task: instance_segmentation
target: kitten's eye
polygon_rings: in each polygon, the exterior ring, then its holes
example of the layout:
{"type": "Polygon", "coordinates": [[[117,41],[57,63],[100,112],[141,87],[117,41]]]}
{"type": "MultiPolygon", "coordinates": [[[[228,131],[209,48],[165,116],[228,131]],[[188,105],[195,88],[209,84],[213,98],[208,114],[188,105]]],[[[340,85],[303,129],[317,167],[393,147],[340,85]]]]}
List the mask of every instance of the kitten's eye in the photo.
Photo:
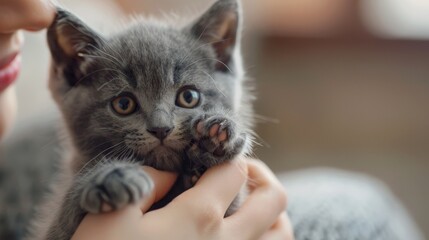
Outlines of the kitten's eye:
{"type": "Polygon", "coordinates": [[[193,108],[197,106],[200,101],[200,94],[197,90],[189,88],[188,88],[181,90],[178,94],[176,100],[176,105],[180,107],[187,108],[193,108]]]}
{"type": "Polygon", "coordinates": [[[136,104],[135,100],[128,96],[119,96],[112,101],[111,104],[112,109],[117,113],[124,116],[134,113],[137,108],[137,104],[136,104]]]}

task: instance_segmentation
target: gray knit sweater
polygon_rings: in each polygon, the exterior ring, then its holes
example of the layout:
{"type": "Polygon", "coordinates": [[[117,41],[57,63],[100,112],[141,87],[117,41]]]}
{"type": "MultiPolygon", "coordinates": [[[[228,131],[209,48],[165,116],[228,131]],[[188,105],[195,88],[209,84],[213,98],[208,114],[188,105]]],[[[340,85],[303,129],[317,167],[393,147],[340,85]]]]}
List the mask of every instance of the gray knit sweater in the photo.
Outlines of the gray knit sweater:
{"type": "Polygon", "coordinates": [[[297,240],[420,240],[424,239],[411,218],[399,202],[382,183],[365,175],[330,169],[312,169],[279,175],[288,192],[289,200],[288,212],[292,222],[297,240]]]}

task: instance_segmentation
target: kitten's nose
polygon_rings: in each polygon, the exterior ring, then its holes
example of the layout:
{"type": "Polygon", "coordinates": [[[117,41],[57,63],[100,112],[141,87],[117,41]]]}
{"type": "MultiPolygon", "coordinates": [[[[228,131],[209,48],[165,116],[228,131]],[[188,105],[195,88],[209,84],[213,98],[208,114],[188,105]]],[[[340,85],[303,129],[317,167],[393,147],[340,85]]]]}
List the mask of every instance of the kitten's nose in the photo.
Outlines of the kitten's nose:
{"type": "Polygon", "coordinates": [[[173,128],[167,127],[155,127],[147,129],[147,131],[160,140],[162,140],[164,139],[172,132],[173,128]]]}

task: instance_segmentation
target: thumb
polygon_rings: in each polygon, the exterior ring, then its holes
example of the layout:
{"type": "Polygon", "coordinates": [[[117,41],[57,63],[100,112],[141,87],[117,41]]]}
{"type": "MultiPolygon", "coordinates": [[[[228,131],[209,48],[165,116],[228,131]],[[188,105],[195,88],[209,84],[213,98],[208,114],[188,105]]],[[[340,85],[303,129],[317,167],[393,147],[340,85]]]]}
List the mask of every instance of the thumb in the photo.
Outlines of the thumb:
{"type": "Polygon", "coordinates": [[[134,239],[137,227],[142,216],[142,212],[146,212],[154,203],[164,197],[173,185],[177,177],[177,175],[173,173],[159,171],[149,167],[143,167],[147,174],[150,176],[154,183],[154,187],[152,193],[145,198],[139,210],[139,206],[135,205],[128,206],[123,209],[108,213],[102,214],[88,214],[83,220],[76,231],[72,239],[86,240],[99,239],[134,239]]]}
{"type": "Polygon", "coordinates": [[[177,178],[177,174],[170,172],[160,171],[150,167],[143,166],[144,171],[150,176],[154,184],[154,187],[152,192],[149,196],[145,197],[140,207],[143,213],[150,209],[152,205],[164,197],[169,191],[174,184],[177,178]]]}

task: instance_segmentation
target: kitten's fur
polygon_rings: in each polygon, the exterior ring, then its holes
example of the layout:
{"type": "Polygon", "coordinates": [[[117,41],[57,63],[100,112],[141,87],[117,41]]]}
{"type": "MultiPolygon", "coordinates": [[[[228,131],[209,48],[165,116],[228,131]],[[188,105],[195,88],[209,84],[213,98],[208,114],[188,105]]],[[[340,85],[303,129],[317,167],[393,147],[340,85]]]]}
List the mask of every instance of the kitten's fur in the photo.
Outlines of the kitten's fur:
{"type": "MultiPolygon", "coordinates": [[[[47,222],[40,223],[35,234],[37,239],[69,239],[84,216],[88,212],[96,213],[113,210],[140,200],[152,190],[152,181],[138,165],[147,165],[163,170],[179,172],[180,176],[172,191],[159,206],[163,205],[179,193],[189,187],[190,178],[210,167],[232,159],[239,154],[250,153],[250,131],[252,123],[251,94],[245,84],[240,53],[241,8],[238,0],[219,0],[200,18],[182,29],[177,26],[142,20],[136,22],[121,32],[109,37],[100,36],[70,13],[60,9],[53,25],[48,30],[48,41],[53,60],[50,82],[50,89],[62,113],[70,139],[71,154],[64,168],[64,174],[56,186],[54,196],[42,218],[47,222]],[[139,106],[135,113],[124,117],[112,112],[111,100],[124,93],[133,94],[139,106]],[[190,109],[178,107],[175,103],[178,92],[184,85],[199,90],[201,98],[198,106],[190,109]],[[160,128],[173,130],[162,142],[147,131],[160,128]],[[220,141],[226,132],[227,140],[220,141]]],[[[227,214],[235,210],[233,205],[227,214]]]]}

